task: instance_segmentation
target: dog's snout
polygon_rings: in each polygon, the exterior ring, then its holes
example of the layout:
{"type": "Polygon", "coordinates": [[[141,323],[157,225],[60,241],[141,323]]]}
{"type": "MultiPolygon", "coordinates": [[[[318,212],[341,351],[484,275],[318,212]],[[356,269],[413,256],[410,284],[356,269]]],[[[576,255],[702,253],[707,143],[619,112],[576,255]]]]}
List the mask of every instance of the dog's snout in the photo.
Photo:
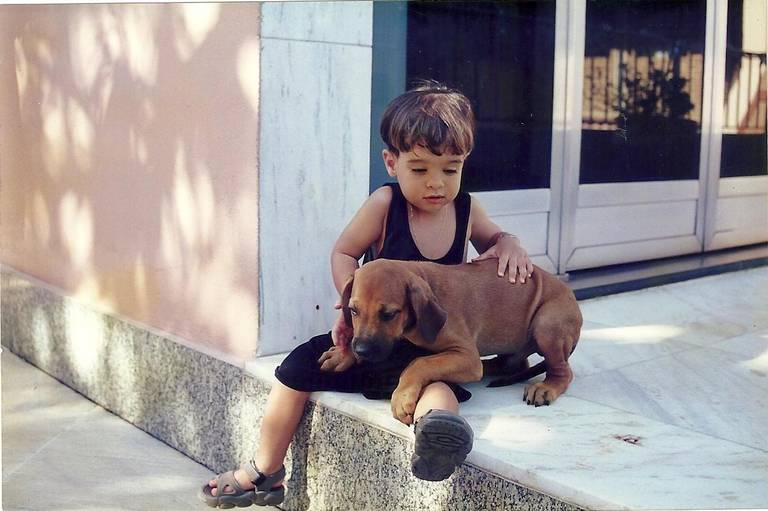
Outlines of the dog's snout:
{"type": "Polygon", "coordinates": [[[383,360],[388,356],[389,350],[385,349],[386,344],[375,339],[367,338],[355,338],[352,343],[352,348],[354,353],[359,359],[374,362],[383,360]]]}
{"type": "Polygon", "coordinates": [[[356,356],[362,359],[369,360],[376,351],[375,347],[370,341],[366,341],[355,339],[355,342],[353,342],[353,350],[356,356]]]}

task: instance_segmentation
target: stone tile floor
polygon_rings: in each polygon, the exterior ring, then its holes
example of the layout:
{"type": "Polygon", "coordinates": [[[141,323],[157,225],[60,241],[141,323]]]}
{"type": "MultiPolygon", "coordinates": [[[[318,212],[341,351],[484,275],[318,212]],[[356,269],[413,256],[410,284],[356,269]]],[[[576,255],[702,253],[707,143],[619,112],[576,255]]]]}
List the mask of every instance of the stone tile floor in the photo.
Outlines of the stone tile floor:
{"type": "Polygon", "coordinates": [[[213,475],[208,469],[97,405],[3,348],[2,356],[2,509],[6,511],[41,510],[146,511],[150,510],[179,511],[211,509],[196,498],[197,487],[213,475]]]}

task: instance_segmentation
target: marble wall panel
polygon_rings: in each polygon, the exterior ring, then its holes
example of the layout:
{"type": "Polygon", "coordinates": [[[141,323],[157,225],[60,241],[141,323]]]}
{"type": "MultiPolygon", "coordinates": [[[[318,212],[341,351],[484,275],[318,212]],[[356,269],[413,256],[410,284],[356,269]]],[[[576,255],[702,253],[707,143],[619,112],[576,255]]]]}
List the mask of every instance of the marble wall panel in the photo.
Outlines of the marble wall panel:
{"type": "Polygon", "coordinates": [[[371,46],[372,40],[373,2],[359,2],[267,2],[262,5],[262,37],[273,38],[337,43],[354,45],[371,46]]]}
{"type": "Polygon", "coordinates": [[[371,47],[265,38],[262,42],[260,193],[260,274],[261,320],[259,354],[264,355],[287,351],[316,334],[328,331],[337,314],[333,306],[338,297],[330,272],[330,253],[336,239],[368,195],[369,163],[371,47]]]}

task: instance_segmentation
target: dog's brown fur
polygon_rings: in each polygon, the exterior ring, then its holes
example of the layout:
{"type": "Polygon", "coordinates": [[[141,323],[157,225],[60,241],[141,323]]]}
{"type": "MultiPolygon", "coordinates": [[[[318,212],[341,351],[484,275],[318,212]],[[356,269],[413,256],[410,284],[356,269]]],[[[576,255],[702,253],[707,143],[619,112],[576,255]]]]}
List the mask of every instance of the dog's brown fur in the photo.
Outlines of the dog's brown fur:
{"type": "MultiPolygon", "coordinates": [[[[566,390],[573,377],[568,360],[578,340],[583,319],[572,291],[554,276],[537,267],[526,284],[512,284],[505,278],[497,277],[497,260],[452,266],[423,262],[377,260],[363,266],[346,283],[342,298],[342,306],[346,320],[354,326],[352,350],[358,358],[383,359],[388,355],[395,340],[403,338],[436,354],[415,359],[404,371],[392,398],[393,415],[402,422],[409,424],[423,388],[434,381],[470,382],[482,379],[484,367],[480,357],[494,354],[501,355],[486,366],[486,372],[492,367],[514,373],[500,382],[505,384],[523,380],[547,370],[545,380],[525,387],[524,398],[530,405],[548,405],[566,390]],[[529,369],[527,360],[534,352],[543,356],[545,362],[529,369]]],[[[323,369],[331,369],[346,362],[340,357],[330,359],[323,369]]]]}

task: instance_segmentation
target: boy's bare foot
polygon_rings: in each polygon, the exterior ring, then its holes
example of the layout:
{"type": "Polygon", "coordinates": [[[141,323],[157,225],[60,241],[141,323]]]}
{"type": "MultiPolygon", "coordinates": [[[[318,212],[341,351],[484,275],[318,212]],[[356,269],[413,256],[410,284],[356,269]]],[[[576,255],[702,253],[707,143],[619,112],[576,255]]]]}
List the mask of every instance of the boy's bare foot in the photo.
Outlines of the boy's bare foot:
{"type": "MultiPolygon", "coordinates": [[[[234,476],[236,480],[241,486],[245,490],[249,490],[254,488],[253,483],[249,480],[248,476],[243,469],[239,469],[234,472],[234,476]]],[[[208,484],[212,489],[210,494],[214,496],[218,495],[218,490],[216,482],[216,479],[212,479],[208,484]]],[[[233,488],[230,492],[234,492],[233,488]]]]}

